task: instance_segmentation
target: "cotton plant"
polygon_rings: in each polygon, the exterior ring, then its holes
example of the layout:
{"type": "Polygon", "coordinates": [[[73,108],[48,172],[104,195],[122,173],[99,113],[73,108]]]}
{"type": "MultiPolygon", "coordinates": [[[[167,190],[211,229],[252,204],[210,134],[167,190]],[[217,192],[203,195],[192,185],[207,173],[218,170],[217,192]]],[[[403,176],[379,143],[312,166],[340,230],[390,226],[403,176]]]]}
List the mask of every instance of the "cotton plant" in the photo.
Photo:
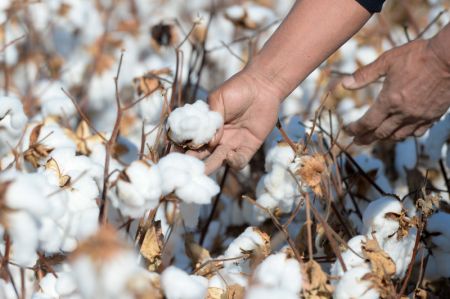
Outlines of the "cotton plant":
{"type": "Polygon", "coordinates": [[[450,236],[447,229],[445,227],[447,222],[450,218],[450,214],[443,212],[439,211],[429,217],[427,224],[426,230],[430,235],[430,245],[429,254],[430,264],[435,266],[432,269],[428,271],[427,276],[431,278],[446,277],[450,277],[450,272],[448,267],[448,263],[450,259],[450,249],[449,251],[450,236]]]}

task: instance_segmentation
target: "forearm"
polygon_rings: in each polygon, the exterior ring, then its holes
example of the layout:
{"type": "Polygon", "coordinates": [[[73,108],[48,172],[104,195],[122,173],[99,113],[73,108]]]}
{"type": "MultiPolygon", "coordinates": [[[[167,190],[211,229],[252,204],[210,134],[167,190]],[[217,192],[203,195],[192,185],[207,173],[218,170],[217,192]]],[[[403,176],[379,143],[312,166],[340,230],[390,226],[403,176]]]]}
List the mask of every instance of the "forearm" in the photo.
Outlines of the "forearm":
{"type": "Polygon", "coordinates": [[[245,72],[257,77],[261,80],[271,84],[277,91],[280,100],[285,97],[318,66],[361,28],[370,17],[370,13],[354,0],[299,0],[294,6],[289,14],[274,34],[246,68],[245,72]]]}
{"type": "Polygon", "coordinates": [[[435,36],[431,39],[430,44],[431,47],[434,52],[448,69],[450,70],[450,23],[449,23],[435,36]]]}

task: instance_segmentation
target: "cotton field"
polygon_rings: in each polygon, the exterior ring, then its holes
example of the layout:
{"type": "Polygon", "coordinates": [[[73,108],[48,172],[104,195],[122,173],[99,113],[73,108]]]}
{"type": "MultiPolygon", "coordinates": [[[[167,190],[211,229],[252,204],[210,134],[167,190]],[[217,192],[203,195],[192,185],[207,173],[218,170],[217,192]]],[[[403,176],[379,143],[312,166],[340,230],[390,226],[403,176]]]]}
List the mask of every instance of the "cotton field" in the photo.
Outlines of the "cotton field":
{"type": "Polygon", "coordinates": [[[224,118],[207,104],[208,93],[245,66],[277,28],[295,0],[0,0],[0,299],[103,299],[166,299],[415,298],[449,298],[450,285],[450,112],[445,113],[422,137],[411,137],[399,142],[381,141],[365,147],[354,144],[343,127],[361,117],[378,95],[380,83],[358,91],[343,90],[339,78],[376,59],[381,53],[418,37],[429,38],[450,21],[449,0],[387,1],[383,13],[373,16],[367,25],[310,75],[280,106],[279,122],[250,163],[240,171],[225,165],[211,173],[201,158],[224,124],[224,118]]]}

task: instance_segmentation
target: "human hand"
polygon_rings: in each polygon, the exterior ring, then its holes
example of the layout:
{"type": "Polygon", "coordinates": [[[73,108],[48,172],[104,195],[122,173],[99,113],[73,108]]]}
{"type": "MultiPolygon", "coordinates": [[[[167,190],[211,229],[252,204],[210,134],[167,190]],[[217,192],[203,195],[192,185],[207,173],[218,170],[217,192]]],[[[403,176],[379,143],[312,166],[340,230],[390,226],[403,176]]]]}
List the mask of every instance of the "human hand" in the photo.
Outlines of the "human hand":
{"type": "Polygon", "coordinates": [[[231,78],[211,94],[209,98],[209,104],[211,109],[222,114],[224,121],[224,127],[220,129],[211,142],[209,148],[199,153],[194,153],[198,158],[203,158],[207,157],[205,161],[206,167],[206,173],[210,173],[216,170],[225,162],[233,168],[240,169],[247,165],[252,157],[262,144],[275,125],[277,120],[279,106],[282,98],[281,94],[271,81],[261,76],[254,72],[244,70],[231,78]]]}
{"type": "Polygon", "coordinates": [[[381,55],[376,61],[359,69],[351,76],[346,77],[342,81],[343,86],[348,89],[359,89],[384,76],[385,78],[382,89],[377,100],[360,119],[350,124],[347,128],[349,134],[355,136],[355,144],[368,144],[378,139],[388,139],[401,140],[411,135],[420,136],[424,134],[428,128],[446,112],[450,105],[450,67],[445,57],[441,57],[442,50],[436,48],[441,46],[434,39],[428,40],[417,40],[390,50],[381,55]]]}

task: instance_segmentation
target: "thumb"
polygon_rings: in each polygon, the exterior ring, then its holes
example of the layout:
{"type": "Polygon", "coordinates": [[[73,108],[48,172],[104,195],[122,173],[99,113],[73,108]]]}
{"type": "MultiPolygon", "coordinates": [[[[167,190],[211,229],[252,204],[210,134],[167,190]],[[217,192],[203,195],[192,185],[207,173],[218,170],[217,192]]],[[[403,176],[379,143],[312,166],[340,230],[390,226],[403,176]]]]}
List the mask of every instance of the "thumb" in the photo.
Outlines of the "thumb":
{"type": "Polygon", "coordinates": [[[246,147],[242,147],[234,151],[232,151],[228,152],[226,159],[227,164],[232,168],[237,169],[242,169],[248,164],[255,152],[251,149],[246,147]]]}
{"type": "Polygon", "coordinates": [[[371,63],[367,65],[360,68],[350,76],[344,77],[341,82],[345,89],[359,89],[368,85],[381,77],[386,75],[388,69],[390,64],[388,57],[385,52],[385,54],[381,55],[378,59],[371,63]]]}

